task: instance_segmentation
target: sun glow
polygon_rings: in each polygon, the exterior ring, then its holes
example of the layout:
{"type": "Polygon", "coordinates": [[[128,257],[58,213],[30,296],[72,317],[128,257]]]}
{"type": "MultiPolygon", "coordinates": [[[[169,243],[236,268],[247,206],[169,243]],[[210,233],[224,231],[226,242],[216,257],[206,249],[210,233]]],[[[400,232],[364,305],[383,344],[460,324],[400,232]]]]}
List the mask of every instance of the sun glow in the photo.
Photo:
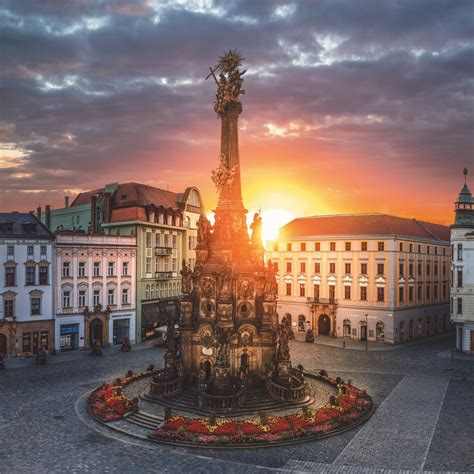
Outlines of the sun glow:
{"type": "Polygon", "coordinates": [[[291,212],[284,209],[275,208],[273,209],[263,210],[261,214],[262,220],[262,239],[264,244],[268,241],[274,240],[278,237],[279,229],[286,224],[295,218],[295,215],[291,212]]]}

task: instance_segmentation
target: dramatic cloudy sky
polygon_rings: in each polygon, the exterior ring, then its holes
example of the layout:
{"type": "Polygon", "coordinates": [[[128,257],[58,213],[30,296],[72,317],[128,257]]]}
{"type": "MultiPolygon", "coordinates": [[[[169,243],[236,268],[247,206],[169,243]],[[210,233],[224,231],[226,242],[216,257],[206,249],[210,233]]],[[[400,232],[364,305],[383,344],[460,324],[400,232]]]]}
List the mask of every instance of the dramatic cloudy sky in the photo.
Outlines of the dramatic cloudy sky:
{"type": "Polygon", "coordinates": [[[113,182],[137,181],[181,192],[189,184],[201,188],[207,208],[214,206],[216,198],[209,171],[217,164],[219,125],[212,107],[215,91],[214,83],[203,80],[210,66],[225,49],[236,48],[243,53],[247,69],[240,138],[245,202],[249,209],[279,207],[300,215],[340,212],[388,212],[449,223],[452,219],[452,203],[462,184],[462,168],[470,165],[474,176],[473,141],[473,2],[460,0],[427,1],[337,0],[299,2],[218,0],[57,1],[0,0],[0,202],[2,210],[28,210],[49,203],[60,208],[65,193],[72,194],[113,182]]]}

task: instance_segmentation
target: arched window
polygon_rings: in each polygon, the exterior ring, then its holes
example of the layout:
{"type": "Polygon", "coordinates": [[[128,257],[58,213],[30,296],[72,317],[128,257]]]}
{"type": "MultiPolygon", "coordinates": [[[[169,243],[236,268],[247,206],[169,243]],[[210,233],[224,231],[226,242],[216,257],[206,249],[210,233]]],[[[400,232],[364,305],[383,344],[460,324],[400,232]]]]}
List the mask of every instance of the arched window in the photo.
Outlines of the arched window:
{"type": "Polygon", "coordinates": [[[155,298],[155,285],[153,284],[152,283],[151,288],[150,298],[153,299],[155,298]]]}
{"type": "Polygon", "coordinates": [[[150,286],[148,285],[146,286],[145,295],[145,299],[149,299],[150,297],[150,286]]]}
{"type": "Polygon", "coordinates": [[[176,283],[173,283],[173,296],[177,295],[176,290],[176,283]]]}
{"type": "Polygon", "coordinates": [[[160,284],[159,289],[159,298],[162,298],[163,296],[163,286],[164,285],[160,284]]]}

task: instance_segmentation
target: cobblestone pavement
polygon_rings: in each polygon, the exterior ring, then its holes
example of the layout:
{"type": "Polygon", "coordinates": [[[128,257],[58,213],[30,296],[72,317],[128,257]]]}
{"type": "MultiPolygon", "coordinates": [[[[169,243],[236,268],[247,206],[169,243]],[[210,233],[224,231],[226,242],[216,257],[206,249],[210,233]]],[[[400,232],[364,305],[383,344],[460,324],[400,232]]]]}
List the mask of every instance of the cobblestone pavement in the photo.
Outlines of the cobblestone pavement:
{"type": "Polygon", "coordinates": [[[451,341],[448,336],[429,339],[388,351],[363,351],[296,342],[291,344],[292,360],[314,369],[327,369],[329,373],[352,379],[355,385],[366,389],[373,397],[378,409],[373,417],[361,427],[332,438],[293,446],[252,450],[202,450],[177,448],[140,441],[98,426],[90,419],[83,420],[76,414],[75,405],[80,397],[99,384],[123,374],[129,369],[136,371],[146,368],[150,363],[161,366],[163,349],[143,348],[127,354],[111,351],[101,358],[80,357],[39,367],[33,366],[10,367],[0,373],[0,473],[119,472],[266,472],[273,471],[326,472],[382,472],[381,468],[398,470],[474,472],[474,364],[469,360],[439,358],[438,353],[449,350],[451,341]]]}

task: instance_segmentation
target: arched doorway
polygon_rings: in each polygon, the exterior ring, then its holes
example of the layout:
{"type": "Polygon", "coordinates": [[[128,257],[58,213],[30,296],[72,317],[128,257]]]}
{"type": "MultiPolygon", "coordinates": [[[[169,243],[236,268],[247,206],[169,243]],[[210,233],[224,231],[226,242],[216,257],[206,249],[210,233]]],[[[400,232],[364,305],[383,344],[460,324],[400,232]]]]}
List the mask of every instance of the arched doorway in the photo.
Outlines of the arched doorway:
{"type": "Polygon", "coordinates": [[[90,322],[90,336],[89,340],[91,345],[92,345],[94,340],[98,340],[100,343],[102,347],[103,345],[103,323],[100,319],[96,318],[90,322]]]}
{"type": "Polygon", "coordinates": [[[343,336],[346,337],[351,337],[351,325],[350,320],[346,319],[343,323],[343,336]]]}
{"type": "Polygon", "coordinates": [[[379,341],[384,341],[384,323],[379,321],[376,325],[376,340],[379,341]]]}
{"type": "Polygon", "coordinates": [[[0,334],[0,354],[2,354],[6,355],[7,353],[7,339],[5,335],[4,334],[0,334]]]}
{"type": "Polygon", "coordinates": [[[207,383],[210,379],[212,374],[212,369],[211,364],[209,360],[206,360],[203,364],[203,368],[205,376],[205,380],[207,383]]]}
{"type": "Polygon", "coordinates": [[[320,335],[324,335],[328,336],[330,331],[330,320],[329,316],[325,314],[321,314],[318,320],[318,334],[320,335]]]}
{"type": "Polygon", "coordinates": [[[298,331],[303,332],[306,330],[306,319],[304,315],[300,314],[298,317],[298,331]]]}

